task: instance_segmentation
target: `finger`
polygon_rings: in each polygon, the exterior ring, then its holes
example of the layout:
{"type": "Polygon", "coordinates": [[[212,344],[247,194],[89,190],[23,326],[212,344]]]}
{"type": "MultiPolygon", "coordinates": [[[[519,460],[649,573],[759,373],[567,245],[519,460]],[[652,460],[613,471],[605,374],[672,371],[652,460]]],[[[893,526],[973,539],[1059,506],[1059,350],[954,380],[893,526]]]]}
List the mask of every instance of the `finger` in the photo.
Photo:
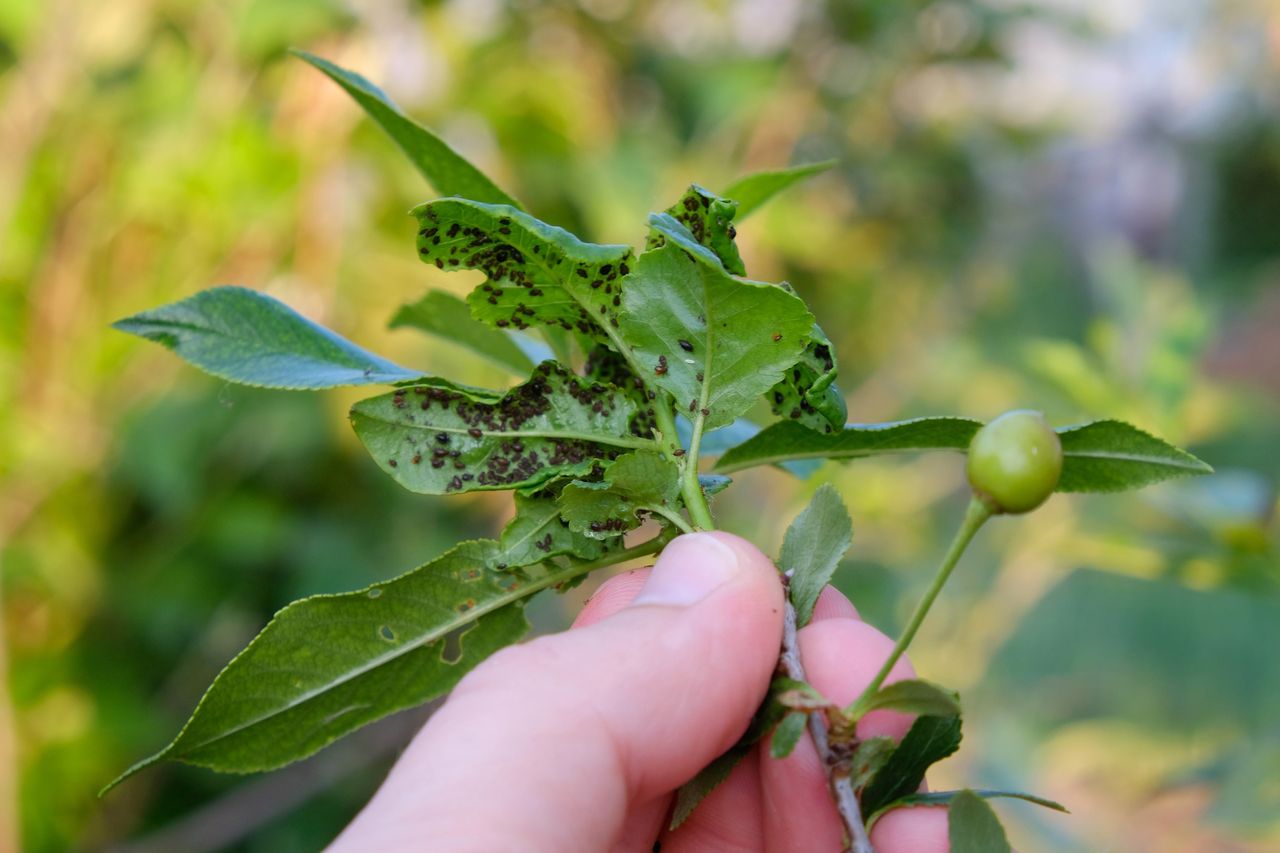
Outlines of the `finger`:
{"type": "Polygon", "coordinates": [[[855,607],[845,595],[828,584],[821,592],[816,602],[810,619],[810,623],[830,619],[851,619],[861,621],[859,613],[855,607]]]}
{"type": "Polygon", "coordinates": [[[753,751],[740,761],[725,781],[710,792],[681,826],[663,838],[661,846],[662,853],[720,853],[727,850],[736,853],[751,853],[765,850],[760,809],[762,796],[757,754],[753,751]]]}
{"type": "Polygon", "coordinates": [[[574,620],[571,627],[575,629],[588,627],[621,610],[632,602],[647,581],[651,568],[642,568],[621,573],[609,579],[597,589],[574,620]]]}
{"type": "MultiPolygon", "coordinates": [[[[642,568],[621,573],[609,579],[598,588],[574,620],[572,629],[585,628],[610,616],[629,605],[647,582],[651,568],[642,568]]],[[[660,795],[647,803],[632,807],[624,820],[614,846],[614,853],[651,853],[654,840],[663,828],[670,810],[673,795],[668,793],[660,795]]]]}
{"type": "Polygon", "coordinates": [[[945,807],[929,806],[895,809],[887,813],[877,821],[871,834],[871,839],[874,849],[883,853],[949,853],[948,813],[945,807]]]}
{"type": "Polygon", "coordinates": [[[741,736],[766,689],[775,663],[781,632],[782,591],[773,564],[747,542],[724,533],[679,536],[660,556],[642,591],[626,608],[588,627],[531,641],[499,652],[467,676],[411,745],[373,801],[340,838],[337,846],[357,850],[386,844],[390,849],[417,848],[428,838],[435,849],[556,851],[608,849],[615,841],[629,810],[681,785],[741,736]]]}
{"type": "MultiPolygon", "coordinates": [[[[771,851],[792,851],[839,850],[844,831],[829,792],[825,773],[811,739],[806,735],[787,759],[775,760],[767,755],[767,741],[761,746],[761,765],[766,846],[771,851]]],[[[853,702],[874,676],[894,646],[891,640],[871,626],[853,619],[829,619],[808,625],[798,633],[798,642],[808,681],[825,696],[842,706],[853,702]]],[[[910,716],[881,711],[869,714],[858,723],[858,735],[863,738],[884,735],[901,738],[910,726],[910,716]]],[[[903,658],[894,666],[886,683],[915,676],[910,664],[903,658]]],[[[896,853],[891,846],[879,853],[896,853]]]]}

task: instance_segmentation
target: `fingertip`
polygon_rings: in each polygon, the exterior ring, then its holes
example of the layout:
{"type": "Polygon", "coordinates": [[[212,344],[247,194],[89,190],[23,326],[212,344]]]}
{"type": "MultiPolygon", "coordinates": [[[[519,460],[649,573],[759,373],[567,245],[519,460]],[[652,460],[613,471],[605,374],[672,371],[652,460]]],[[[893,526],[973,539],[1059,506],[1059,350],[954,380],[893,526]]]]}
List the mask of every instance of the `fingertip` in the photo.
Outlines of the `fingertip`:
{"type": "Polygon", "coordinates": [[[870,839],[875,850],[881,853],[949,853],[948,814],[946,807],[929,806],[893,809],[879,819],[873,828],[870,839]]]}
{"type": "Polygon", "coordinates": [[[647,567],[627,571],[614,576],[605,581],[590,598],[574,620],[571,627],[575,629],[585,628],[602,620],[627,607],[636,597],[647,581],[652,569],[647,567]]]}
{"type": "Polygon", "coordinates": [[[848,619],[862,621],[859,612],[849,599],[841,592],[828,584],[821,592],[816,602],[810,619],[810,623],[834,619],[848,619]]]}

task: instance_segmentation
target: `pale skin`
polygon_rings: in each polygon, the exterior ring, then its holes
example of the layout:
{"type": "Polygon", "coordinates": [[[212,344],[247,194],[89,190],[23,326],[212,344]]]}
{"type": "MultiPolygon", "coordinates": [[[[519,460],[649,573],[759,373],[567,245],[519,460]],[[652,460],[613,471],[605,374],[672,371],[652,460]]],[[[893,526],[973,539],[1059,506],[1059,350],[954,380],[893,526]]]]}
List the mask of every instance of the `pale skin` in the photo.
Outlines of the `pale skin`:
{"type": "MultiPolygon", "coordinates": [[[[675,833],[663,829],[675,789],[737,740],[764,695],[776,664],[782,628],[783,593],[773,564],[748,542],[727,533],[698,533],[674,539],[651,568],[620,574],[601,587],[568,632],[539,638],[499,652],[468,675],[410,745],[373,799],[332,845],[331,851],[473,851],[477,853],[579,851],[650,852],[658,840],[664,853],[819,853],[841,850],[841,830],[816,753],[807,736],[787,760],[773,760],[764,746],[744,760],[675,833]]],[[[826,696],[841,704],[854,700],[887,656],[893,641],[862,621],[850,601],[828,587],[798,640],[809,681],[826,696]]],[[[946,810],[923,807],[893,811],[876,824],[871,839],[878,853],[947,853],[946,810]]],[[[859,724],[859,734],[903,736],[912,721],[899,713],[873,712],[859,724]]],[[[914,675],[905,659],[891,672],[890,681],[914,675]]]]}

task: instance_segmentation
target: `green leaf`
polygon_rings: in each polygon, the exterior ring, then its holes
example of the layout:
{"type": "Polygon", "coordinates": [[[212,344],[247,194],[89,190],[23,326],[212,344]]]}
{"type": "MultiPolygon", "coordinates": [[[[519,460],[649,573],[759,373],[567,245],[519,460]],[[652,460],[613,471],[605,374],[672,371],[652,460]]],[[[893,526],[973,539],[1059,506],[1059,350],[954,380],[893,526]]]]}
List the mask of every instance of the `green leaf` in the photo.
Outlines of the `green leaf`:
{"type": "MultiPolygon", "coordinates": [[[[690,186],[680,200],[665,211],[666,215],[683,225],[695,240],[716,255],[727,272],[740,276],[745,275],[745,269],[735,243],[736,233],[733,223],[737,210],[737,203],[720,197],[695,184],[690,186]]],[[[655,229],[648,237],[646,248],[651,249],[662,245],[663,235],[655,229]]]]}
{"type": "Polygon", "coordinates": [[[350,411],[354,429],[379,466],[410,491],[431,494],[519,488],[542,483],[556,476],[583,476],[620,454],[619,448],[649,448],[652,441],[628,433],[636,411],[630,400],[613,388],[573,376],[551,361],[537,367],[532,378],[496,400],[461,389],[410,387],[359,402],[350,411]]]}
{"type": "Polygon", "coordinates": [[[809,335],[809,342],[800,359],[767,394],[772,412],[780,418],[786,418],[810,429],[823,433],[832,433],[845,427],[847,410],[843,394],[834,383],[838,370],[833,346],[821,328],[815,323],[809,335]]]}
{"type": "Polygon", "coordinates": [[[565,486],[558,501],[561,513],[572,531],[594,538],[604,538],[617,536],[639,526],[638,511],[649,510],[664,515],[675,512],[680,488],[678,467],[660,453],[652,450],[640,450],[619,457],[606,468],[603,482],[572,482],[565,486]]]}
{"type": "Polygon", "coordinates": [[[849,714],[855,720],[874,710],[889,710],[912,714],[942,717],[960,714],[959,696],[955,691],[921,679],[909,679],[895,682],[885,686],[872,696],[851,708],[849,714]]]}
{"type": "Polygon", "coordinates": [[[774,196],[794,185],[810,177],[826,171],[836,165],[835,159],[776,170],[758,172],[741,177],[724,189],[721,195],[738,203],[737,218],[740,222],[756,211],[774,196]]]}
{"type": "Polygon", "coordinates": [[[582,559],[597,559],[605,553],[605,545],[597,539],[586,537],[572,531],[562,518],[555,498],[551,496],[526,496],[517,492],[515,496],[516,514],[501,532],[493,569],[503,570],[535,564],[556,556],[567,555],[582,559]]]}
{"type": "Polygon", "coordinates": [[[325,328],[306,319],[274,298],[245,288],[226,286],[202,291],[189,298],[117,321],[112,327],[164,345],[191,364],[215,376],[240,384],[279,389],[318,389],[352,385],[388,384],[423,378],[423,374],[402,367],[365,350],[325,328]]]}
{"type": "Polygon", "coordinates": [[[704,768],[690,781],[678,789],[668,828],[673,832],[690,816],[701,801],[729,777],[733,769],[750,752],[750,746],[742,746],[740,742],[704,768]]]}
{"type": "Polygon", "coordinates": [[[798,628],[808,624],[819,595],[829,581],[852,540],[852,522],[837,490],[829,484],[822,484],[814,494],[809,504],[791,524],[785,535],[779,558],[780,568],[790,573],[790,597],[796,612],[798,628]]]}
{"type": "Polygon", "coordinates": [[[995,790],[976,789],[963,791],[917,792],[907,795],[882,808],[868,817],[866,823],[869,830],[877,820],[892,809],[903,807],[949,805],[955,797],[963,793],[973,794],[983,799],[1010,798],[1021,800],[1063,813],[1069,813],[1067,809],[1058,802],[1027,793],[995,790]]]}
{"type": "Polygon", "coordinates": [[[450,293],[438,290],[430,292],[418,301],[401,306],[389,324],[391,328],[411,327],[459,344],[495,364],[519,376],[527,376],[535,364],[509,335],[489,327],[474,319],[466,303],[450,293]]]}
{"type": "Polygon", "coordinates": [[[786,677],[776,677],[770,686],[770,698],[786,708],[791,710],[808,711],[838,709],[837,705],[822,695],[811,684],[786,677]]]}
{"type": "MultiPolygon", "coordinates": [[[[727,779],[734,767],[766,736],[773,731],[787,713],[787,708],[776,701],[776,693],[771,689],[753,717],[746,732],[733,746],[678,790],[669,829],[673,830],[686,820],[696,807],[714,788],[727,779]]],[[[776,679],[775,683],[790,680],[776,679]]]]}
{"type": "Polygon", "coordinates": [[[711,474],[699,474],[698,479],[704,495],[709,498],[725,490],[732,482],[732,478],[727,476],[711,474]]]}
{"type": "Polygon", "coordinates": [[[859,742],[850,759],[850,776],[855,790],[861,790],[885,765],[898,745],[892,737],[877,736],[859,742]]]}
{"type": "Polygon", "coordinates": [[[776,465],[795,460],[859,458],[881,454],[925,450],[966,450],[974,434],[982,425],[979,421],[955,417],[930,417],[878,424],[849,424],[842,431],[831,435],[824,435],[787,420],[773,425],[723,455],[714,468],[724,474],[759,465],[776,465]]]}
{"type": "Polygon", "coordinates": [[[959,792],[951,799],[948,814],[950,853],[1013,853],[1010,844],[997,816],[985,800],[972,791],[964,790],[959,792]]]}
{"type": "Polygon", "coordinates": [[[348,732],[398,710],[420,704],[449,690],[464,674],[492,652],[519,639],[527,629],[521,601],[579,570],[557,569],[528,580],[490,571],[497,543],[483,540],[462,543],[438,558],[402,576],[355,592],[310,597],[286,606],[215,679],[181,733],[162,751],[130,768],[113,784],[165,758],[228,772],[251,772],[276,768],[310,755],[348,732]]]}
{"type": "Polygon", "coordinates": [[[1066,492],[1113,492],[1137,488],[1172,478],[1212,473],[1212,468],[1192,455],[1124,422],[1113,420],[1102,420],[1083,425],[1058,429],[1063,451],[1063,466],[1058,490],[1066,492]]]}
{"type": "Polygon", "coordinates": [[[713,254],[694,240],[686,228],[662,214],[651,217],[651,224],[665,235],[665,246],[643,253],[623,293],[622,337],[634,352],[635,361],[647,370],[646,380],[673,395],[678,409],[708,430],[729,424],[742,414],[796,362],[807,343],[813,319],[799,298],[773,285],[734,278],[727,273],[713,254]]]}
{"type": "Polygon", "coordinates": [[[770,744],[770,754],[775,759],[784,759],[790,755],[805,732],[808,717],[808,713],[798,712],[793,712],[784,717],[775,729],[770,744]]]}
{"type": "Polygon", "coordinates": [[[345,90],[388,135],[421,173],[441,195],[457,196],[482,202],[518,206],[518,202],[498,187],[485,175],[432,132],[406,117],[382,90],[359,74],[342,68],[327,60],[304,51],[293,49],[292,53],[324,73],[345,90]]]}
{"type": "Polygon", "coordinates": [[[600,342],[611,341],[621,303],[621,279],[627,275],[634,260],[630,246],[591,244],[582,241],[566,230],[546,224],[510,206],[483,204],[461,199],[443,199],[416,207],[412,212],[419,222],[417,242],[420,259],[443,270],[478,269],[485,273],[488,279],[467,298],[473,317],[498,328],[524,329],[534,325],[546,325],[579,332],[600,342]]]}
{"type": "Polygon", "coordinates": [[[624,356],[602,344],[594,347],[588,352],[583,374],[598,382],[618,388],[635,403],[637,413],[630,426],[630,433],[641,436],[652,436],[656,427],[655,411],[647,389],[642,380],[631,370],[624,356]]]}
{"type": "Polygon", "coordinates": [[[961,740],[961,720],[959,716],[921,716],[916,719],[911,728],[884,765],[874,776],[862,792],[861,799],[863,814],[872,814],[890,803],[918,790],[928,768],[957,750],[961,740]]]}

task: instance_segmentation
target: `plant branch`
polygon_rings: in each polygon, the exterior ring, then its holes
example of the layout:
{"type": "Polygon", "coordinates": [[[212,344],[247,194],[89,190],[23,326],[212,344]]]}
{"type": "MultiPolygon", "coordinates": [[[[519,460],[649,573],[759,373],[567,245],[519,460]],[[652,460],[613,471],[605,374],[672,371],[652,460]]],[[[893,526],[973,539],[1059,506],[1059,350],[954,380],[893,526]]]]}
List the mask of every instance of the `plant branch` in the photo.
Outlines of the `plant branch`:
{"type": "Polygon", "coordinates": [[[985,502],[975,496],[971,499],[960,527],[957,531],[935,576],[924,596],[917,605],[895,646],[876,675],[859,696],[845,711],[856,721],[860,707],[881,688],[885,679],[909,646],[938,595],[962,555],[976,533],[993,513],[985,502]]]}
{"type": "MultiPolygon", "coordinates": [[[[818,710],[808,713],[808,729],[828,779],[829,789],[849,842],[846,853],[875,853],[864,826],[859,804],[850,775],[847,758],[840,755],[831,746],[825,710],[818,710]]],[[[797,636],[797,615],[790,598],[789,576],[784,574],[784,630],[778,668],[792,680],[808,683],[800,657],[797,636]]]]}

